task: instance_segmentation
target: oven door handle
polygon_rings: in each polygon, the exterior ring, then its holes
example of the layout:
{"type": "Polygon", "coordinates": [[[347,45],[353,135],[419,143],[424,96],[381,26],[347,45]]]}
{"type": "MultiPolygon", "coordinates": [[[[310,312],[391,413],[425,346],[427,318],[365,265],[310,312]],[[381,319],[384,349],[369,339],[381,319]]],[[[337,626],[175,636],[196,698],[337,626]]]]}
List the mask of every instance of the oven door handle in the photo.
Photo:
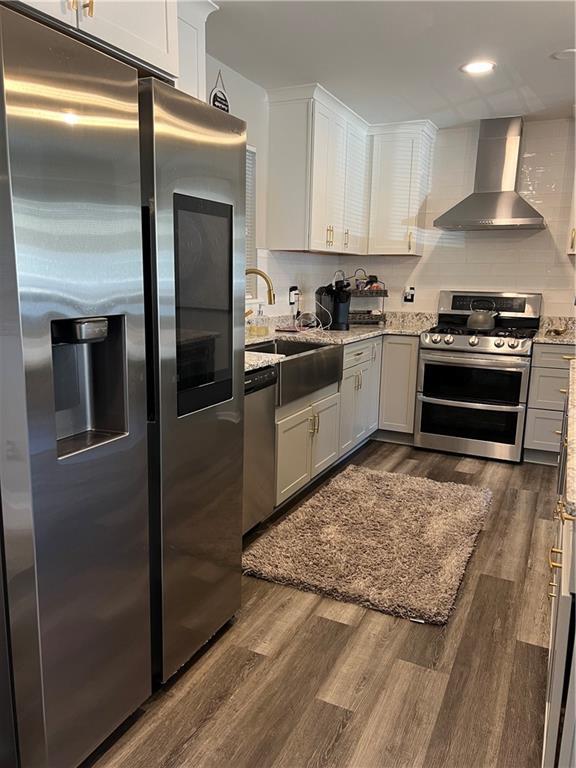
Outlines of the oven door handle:
{"type": "Polygon", "coordinates": [[[434,353],[421,352],[420,356],[420,360],[426,364],[441,365],[451,365],[473,367],[477,367],[481,365],[484,369],[491,370],[489,369],[514,372],[527,370],[530,366],[530,358],[515,357],[513,360],[509,359],[502,359],[495,356],[475,356],[468,353],[462,353],[459,355],[450,355],[442,352],[434,353]]]}
{"type": "Polygon", "coordinates": [[[525,410],[525,405],[523,404],[516,406],[475,403],[433,398],[418,393],[418,398],[421,402],[440,405],[488,411],[511,412],[519,413],[525,410]]]}

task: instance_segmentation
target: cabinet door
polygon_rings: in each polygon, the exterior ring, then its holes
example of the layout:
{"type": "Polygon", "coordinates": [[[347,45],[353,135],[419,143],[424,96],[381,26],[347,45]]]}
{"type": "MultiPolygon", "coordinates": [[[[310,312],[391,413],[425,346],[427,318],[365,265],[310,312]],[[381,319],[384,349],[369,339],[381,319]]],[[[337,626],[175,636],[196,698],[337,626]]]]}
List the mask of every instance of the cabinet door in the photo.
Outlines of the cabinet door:
{"type": "Polygon", "coordinates": [[[312,405],[315,423],[315,430],[312,441],[312,457],[311,476],[314,477],[335,462],[339,455],[340,404],[340,394],[336,393],[312,405]]]}
{"type": "Polygon", "coordinates": [[[131,2],[131,0],[91,0],[90,4],[79,0],[79,29],[155,67],[173,75],[178,75],[178,53],[177,0],[157,0],[153,2],[131,2]],[[91,8],[94,15],[88,15],[91,8]]]}
{"type": "Polygon", "coordinates": [[[378,428],[379,418],[380,392],[380,379],[382,355],[382,339],[380,338],[374,341],[372,345],[372,357],[364,385],[366,402],[367,428],[367,435],[371,434],[378,428]]]}
{"type": "Polygon", "coordinates": [[[573,188],[571,213],[569,223],[569,228],[567,247],[567,255],[576,255],[576,179],[575,177],[573,188]]]}
{"type": "Polygon", "coordinates": [[[372,177],[370,215],[369,254],[395,254],[399,255],[410,254],[412,245],[409,227],[413,139],[409,137],[394,135],[375,135],[373,140],[372,177]]]}
{"type": "Polygon", "coordinates": [[[314,418],[312,408],[308,407],[287,418],[276,423],[276,505],[280,504],[309,482],[311,478],[311,439],[314,428],[314,418]]]}
{"type": "Polygon", "coordinates": [[[30,7],[42,12],[56,19],[61,22],[77,27],[77,11],[73,10],[71,0],[27,0],[25,4],[30,7]]]}
{"type": "Polygon", "coordinates": [[[354,445],[356,445],[368,436],[368,426],[370,418],[370,370],[373,363],[369,362],[357,366],[359,377],[358,387],[356,393],[354,423],[354,445]]]}
{"type": "Polygon", "coordinates": [[[311,191],[310,229],[310,250],[329,250],[330,242],[328,215],[328,184],[330,153],[330,142],[332,113],[320,103],[315,102],[313,116],[312,148],[311,191]]]}
{"type": "Polygon", "coordinates": [[[315,102],[312,138],[311,198],[310,223],[310,250],[328,250],[341,251],[344,238],[344,203],[346,160],[346,124],[343,119],[319,102],[315,102]]]}
{"type": "Polygon", "coordinates": [[[559,452],[560,448],[560,433],[562,429],[562,423],[563,417],[561,411],[544,410],[528,408],[527,412],[524,443],[524,447],[537,450],[559,452]]]}
{"type": "Polygon", "coordinates": [[[542,409],[555,410],[563,410],[565,406],[569,375],[569,370],[546,368],[533,368],[531,374],[528,403],[529,407],[542,409]]]}
{"type": "Polygon", "coordinates": [[[573,541],[573,529],[559,521],[555,546],[560,552],[551,554],[552,560],[565,564],[565,568],[551,568],[551,580],[555,585],[548,588],[554,594],[552,605],[550,641],[544,734],[544,743],[542,768],[567,767],[569,763],[556,762],[556,755],[562,720],[562,711],[567,702],[564,698],[564,687],[574,641],[571,626],[574,599],[570,591],[569,575],[573,541]]]}
{"type": "Polygon", "coordinates": [[[344,208],[346,173],[346,122],[339,116],[333,115],[331,121],[330,132],[328,177],[327,190],[327,219],[331,229],[331,239],[330,249],[342,253],[344,241],[344,208]]]}
{"type": "Polygon", "coordinates": [[[206,100],[206,53],[205,36],[206,22],[208,15],[216,9],[215,5],[207,0],[193,1],[178,2],[178,53],[179,59],[177,88],[200,100],[206,100]]]}
{"type": "Polygon", "coordinates": [[[381,369],[380,412],[379,427],[382,429],[410,433],[414,432],[414,417],[416,393],[419,337],[405,336],[385,336],[383,342],[382,362],[381,369]]]}
{"type": "Polygon", "coordinates": [[[344,371],[340,386],[340,449],[339,454],[343,455],[353,448],[355,443],[356,409],[357,391],[359,384],[359,366],[355,366],[344,371]]]}
{"type": "Polygon", "coordinates": [[[368,164],[369,154],[368,137],[361,129],[348,124],[346,135],[346,178],[344,208],[344,226],[343,253],[366,254],[368,245],[369,183],[369,168],[368,164]]]}

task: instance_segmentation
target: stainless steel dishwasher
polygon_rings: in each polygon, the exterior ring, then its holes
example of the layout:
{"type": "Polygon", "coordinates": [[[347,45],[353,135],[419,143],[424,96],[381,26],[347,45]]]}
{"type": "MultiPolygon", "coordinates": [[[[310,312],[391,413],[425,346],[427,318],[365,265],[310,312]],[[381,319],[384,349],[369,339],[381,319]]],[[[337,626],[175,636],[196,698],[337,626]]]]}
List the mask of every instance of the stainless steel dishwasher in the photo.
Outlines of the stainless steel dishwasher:
{"type": "Polygon", "coordinates": [[[243,526],[243,534],[272,514],[274,508],[275,490],[275,415],[277,368],[273,366],[245,373],[244,461],[243,526]]]}

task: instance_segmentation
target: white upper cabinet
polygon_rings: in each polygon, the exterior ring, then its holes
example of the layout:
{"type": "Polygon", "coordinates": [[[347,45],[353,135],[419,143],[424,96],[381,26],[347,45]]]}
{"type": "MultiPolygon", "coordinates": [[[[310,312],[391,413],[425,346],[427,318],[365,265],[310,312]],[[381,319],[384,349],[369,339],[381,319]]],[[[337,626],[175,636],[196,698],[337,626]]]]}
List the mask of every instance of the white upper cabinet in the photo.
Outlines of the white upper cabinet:
{"type": "Polygon", "coordinates": [[[343,243],[344,215],[344,196],[346,168],[346,124],[342,117],[330,110],[319,102],[314,102],[313,107],[312,170],[311,177],[312,201],[310,213],[310,250],[329,250],[340,251],[343,243]]]}
{"type": "Polygon", "coordinates": [[[134,2],[130,0],[86,0],[79,0],[78,21],[79,29],[127,53],[172,75],[178,75],[178,16],[176,0],[157,0],[153,2],[134,2]]]}
{"type": "Polygon", "coordinates": [[[178,53],[179,59],[177,87],[192,96],[201,100],[206,100],[206,21],[211,12],[218,10],[217,5],[210,0],[178,0],[178,53]]]}
{"type": "Polygon", "coordinates": [[[430,185],[433,147],[436,129],[428,120],[410,123],[373,127],[372,172],[368,253],[372,254],[391,255],[423,255],[425,206],[430,185]]]}
{"type": "Polygon", "coordinates": [[[202,7],[208,5],[214,7],[212,3],[181,0],[160,0],[137,2],[133,0],[33,0],[26,4],[58,20],[95,39],[172,76],[178,76],[178,4],[202,7]]]}
{"type": "Polygon", "coordinates": [[[25,4],[62,22],[73,26],[77,26],[77,14],[72,0],[31,0],[25,4]]]}
{"type": "Polygon", "coordinates": [[[317,251],[366,254],[368,199],[367,127],[358,117],[319,86],[304,86],[270,92],[270,130],[267,246],[275,250],[317,251]]]}
{"type": "Polygon", "coordinates": [[[367,254],[370,199],[370,170],[369,163],[370,157],[368,136],[364,130],[352,124],[348,124],[346,130],[346,161],[345,166],[346,172],[344,202],[344,222],[343,253],[367,254]]]}

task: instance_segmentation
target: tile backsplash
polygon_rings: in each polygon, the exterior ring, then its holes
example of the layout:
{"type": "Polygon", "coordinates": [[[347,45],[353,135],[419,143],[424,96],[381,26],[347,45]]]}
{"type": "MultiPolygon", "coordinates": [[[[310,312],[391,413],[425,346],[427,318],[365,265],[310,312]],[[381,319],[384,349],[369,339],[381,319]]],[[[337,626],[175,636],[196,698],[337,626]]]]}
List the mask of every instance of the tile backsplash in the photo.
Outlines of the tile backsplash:
{"type": "Polygon", "coordinates": [[[468,195],[473,189],[479,124],[439,130],[435,146],[431,188],[426,207],[425,249],[423,257],[363,257],[258,251],[258,265],[270,274],[275,284],[278,305],[264,309],[272,315],[288,312],[288,288],[297,284],[303,293],[302,308],[307,311],[313,310],[315,289],[320,285],[328,283],[337,269],[344,269],[349,275],[360,265],[386,282],[390,295],[385,304],[387,311],[433,311],[437,308],[438,290],[451,289],[510,291],[537,291],[543,294],[543,313],[547,315],[573,316],[574,312],[574,258],[566,255],[574,174],[574,120],[525,121],[519,176],[519,191],[546,218],[546,230],[463,232],[444,232],[433,227],[433,219],[468,195]],[[415,303],[402,303],[403,287],[415,285],[415,303]]]}

